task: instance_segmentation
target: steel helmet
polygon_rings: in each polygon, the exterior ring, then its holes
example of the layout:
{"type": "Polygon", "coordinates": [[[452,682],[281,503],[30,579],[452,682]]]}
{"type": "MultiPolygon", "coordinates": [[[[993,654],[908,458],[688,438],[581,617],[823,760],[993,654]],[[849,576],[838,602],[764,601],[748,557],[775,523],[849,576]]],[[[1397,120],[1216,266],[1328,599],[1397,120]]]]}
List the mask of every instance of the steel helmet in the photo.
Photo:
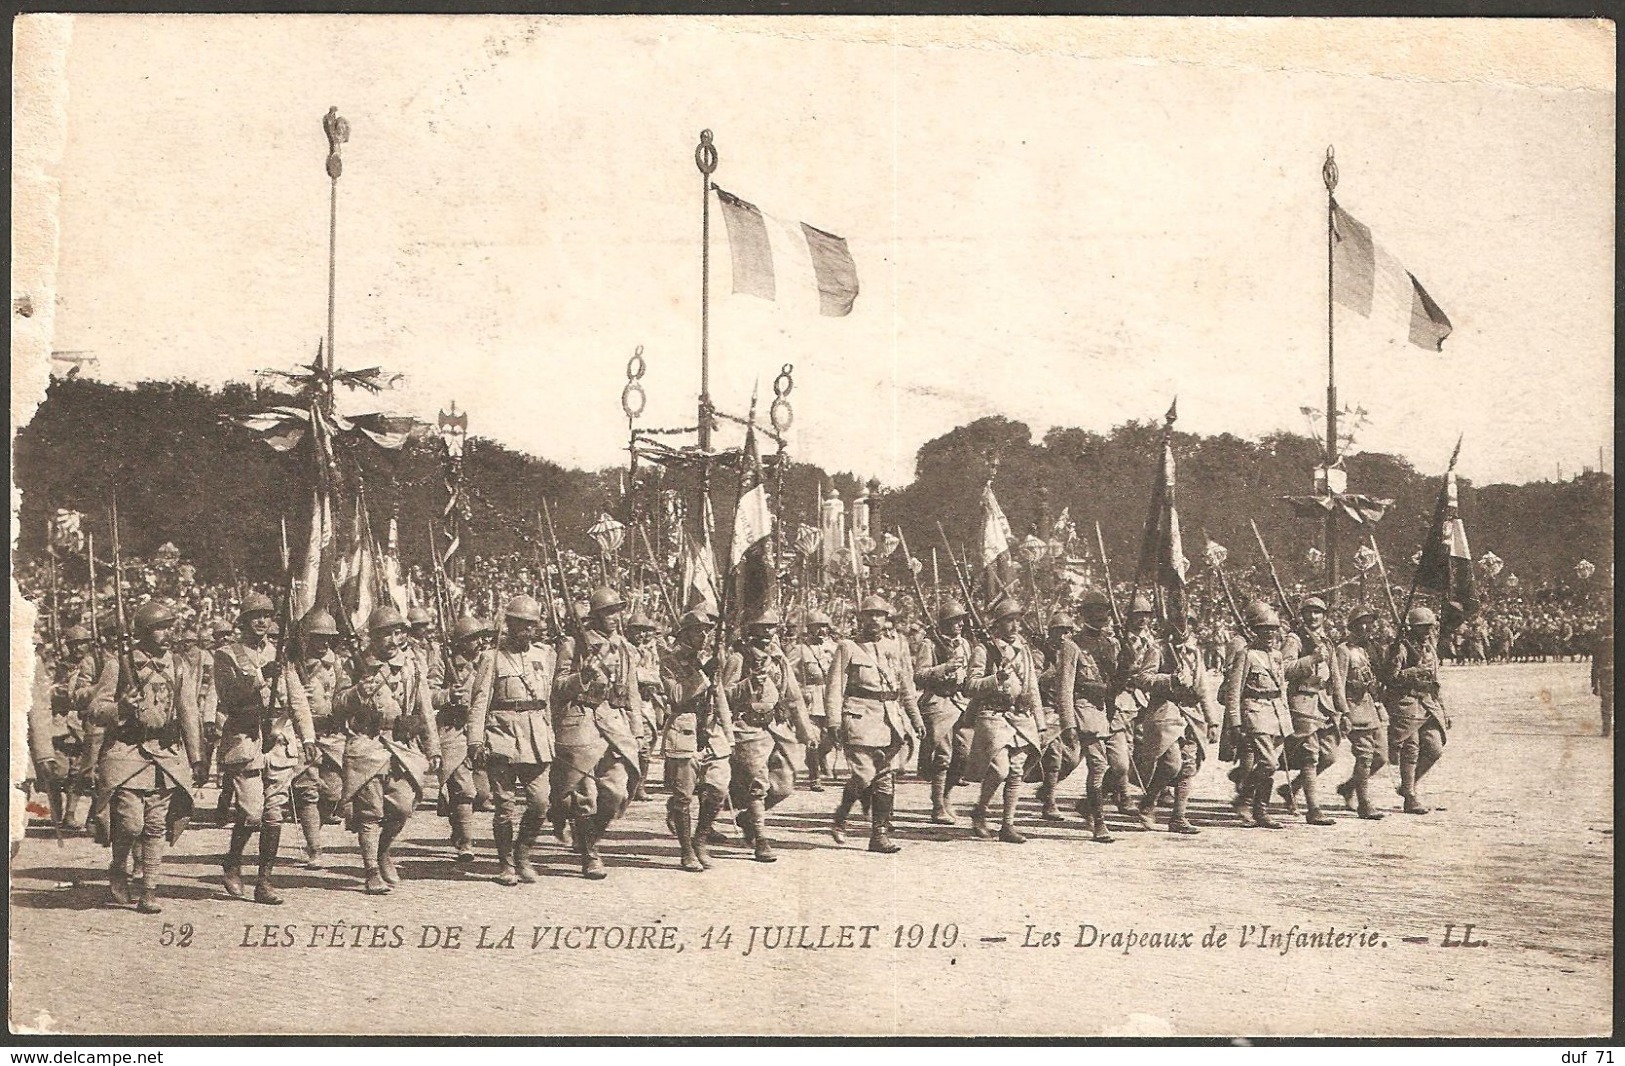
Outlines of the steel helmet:
{"type": "Polygon", "coordinates": [[[376,633],[406,626],[405,621],[399,612],[392,606],[381,606],[374,609],[368,619],[368,633],[376,633]]]}
{"type": "Polygon", "coordinates": [[[301,627],[305,636],[310,637],[322,635],[335,637],[340,636],[335,620],[329,612],[319,608],[312,608],[301,621],[301,627]]]}
{"type": "Polygon", "coordinates": [[[610,613],[621,610],[625,604],[620,595],[612,588],[603,586],[594,590],[591,596],[589,608],[589,614],[610,613]]]}
{"type": "Polygon", "coordinates": [[[1300,613],[1311,610],[1317,610],[1323,613],[1327,611],[1327,606],[1324,600],[1318,596],[1311,595],[1305,598],[1300,602],[1299,609],[1300,613]]]}
{"type": "Polygon", "coordinates": [[[1355,607],[1350,613],[1346,622],[1351,625],[1362,620],[1370,619],[1374,619],[1378,616],[1376,611],[1368,606],[1362,604],[1355,607]]]}
{"type": "Polygon", "coordinates": [[[626,630],[642,630],[653,631],[658,629],[658,625],[641,611],[634,611],[625,624],[626,630]]]}
{"type": "Polygon", "coordinates": [[[222,638],[231,636],[234,632],[234,628],[230,622],[224,619],[217,619],[213,625],[213,633],[216,638],[222,638]]]}
{"type": "Polygon", "coordinates": [[[1409,611],[1406,617],[1406,624],[1411,627],[1428,626],[1436,625],[1436,618],[1434,612],[1425,606],[1416,606],[1409,611]]]}
{"type": "Polygon", "coordinates": [[[939,625],[958,619],[968,617],[968,612],[965,606],[957,600],[950,599],[943,602],[937,613],[937,621],[939,625]]]}
{"type": "Polygon", "coordinates": [[[895,614],[895,610],[891,604],[881,596],[874,594],[870,594],[859,604],[858,614],[880,613],[889,617],[895,614]]]}
{"type": "Polygon", "coordinates": [[[1155,608],[1151,598],[1144,593],[1137,593],[1133,598],[1130,609],[1130,615],[1141,614],[1155,614],[1155,608]]]}
{"type": "Polygon", "coordinates": [[[829,627],[832,623],[830,617],[822,611],[814,609],[806,612],[803,617],[802,621],[802,625],[807,628],[820,625],[829,627]]]}
{"type": "Polygon", "coordinates": [[[990,608],[990,621],[997,621],[1014,616],[1019,617],[1023,612],[1023,606],[1018,600],[1011,596],[1003,596],[990,608]]]}
{"type": "Polygon", "coordinates": [[[460,643],[474,637],[481,635],[486,632],[486,624],[480,619],[473,616],[465,616],[458,619],[454,624],[452,629],[451,638],[454,643],[460,643]]]}
{"type": "Polygon", "coordinates": [[[406,617],[407,622],[410,626],[429,625],[433,623],[433,616],[422,606],[415,605],[409,608],[406,617]]]}
{"type": "Polygon", "coordinates": [[[175,611],[154,599],[141,606],[134,614],[133,623],[135,629],[139,631],[149,631],[174,625],[176,618],[175,611]]]}
{"type": "Polygon", "coordinates": [[[714,620],[708,615],[702,611],[692,610],[684,614],[678,623],[676,631],[680,633],[695,628],[709,628],[714,624],[714,620]]]}
{"type": "Polygon", "coordinates": [[[1280,628],[1280,620],[1274,608],[1262,601],[1255,601],[1248,606],[1245,615],[1245,622],[1249,628],[1280,628]]]}
{"type": "Polygon", "coordinates": [[[1111,610],[1111,601],[1103,591],[1093,587],[1089,587],[1084,590],[1080,598],[1078,606],[1080,610],[1085,609],[1102,609],[1111,610]]]}
{"type": "Polygon", "coordinates": [[[770,607],[766,607],[752,613],[745,621],[745,625],[749,627],[777,627],[782,625],[782,617],[778,611],[770,607]]]}
{"type": "Polygon", "coordinates": [[[530,596],[521,594],[510,599],[504,610],[504,618],[535,622],[541,622],[541,607],[537,600],[530,596]]]}
{"type": "Polygon", "coordinates": [[[1054,614],[1050,619],[1048,623],[1048,629],[1053,630],[1058,628],[1071,629],[1077,628],[1077,624],[1073,617],[1068,613],[1063,610],[1054,614]]]}
{"type": "Polygon", "coordinates": [[[69,627],[64,633],[63,640],[68,644],[92,642],[94,638],[87,628],[79,625],[69,627]]]}
{"type": "Polygon", "coordinates": [[[238,616],[238,623],[243,622],[256,615],[275,615],[275,608],[270,598],[260,593],[251,593],[243,601],[238,616]]]}

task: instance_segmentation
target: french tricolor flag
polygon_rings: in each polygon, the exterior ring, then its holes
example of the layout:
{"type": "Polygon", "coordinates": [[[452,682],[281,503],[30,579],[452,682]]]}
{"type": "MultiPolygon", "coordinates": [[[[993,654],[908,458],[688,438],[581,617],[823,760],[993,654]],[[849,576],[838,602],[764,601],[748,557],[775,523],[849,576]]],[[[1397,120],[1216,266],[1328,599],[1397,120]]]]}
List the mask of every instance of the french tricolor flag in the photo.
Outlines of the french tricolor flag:
{"type": "Polygon", "coordinates": [[[713,185],[721,205],[732,255],[733,291],[775,300],[795,286],[805,286],[809,295],[816,287],[821,314],[828,316],[848,316],[859,291],[856,269],[845,239],[803,223],[784,221],[713,185]]]}

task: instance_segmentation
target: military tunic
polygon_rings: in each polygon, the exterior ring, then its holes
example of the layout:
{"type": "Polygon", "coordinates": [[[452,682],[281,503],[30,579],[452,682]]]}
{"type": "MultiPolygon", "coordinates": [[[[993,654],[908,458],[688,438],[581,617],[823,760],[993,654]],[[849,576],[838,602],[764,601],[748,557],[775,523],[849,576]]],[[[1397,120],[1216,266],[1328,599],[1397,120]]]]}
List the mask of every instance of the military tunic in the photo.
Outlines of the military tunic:
{"type": "Polygon", "coordinates": [[[1141,780],[1149,784],[1160,761],[1166,764],[1170,779],[1194,776],[1205,755],[1209,730],[1218,728],[1222,715],[1194,635],[1188,633],[1183,640],[1168,639],[1160,649],[1159,669],[1151,686],[1151,702],[1137,723],[1136,754],[1141,780]]]}
{"type": "Polygon", "coordinates": [[[640,776],[637,742],[632,723],[643,715],[631,645],[619,634],[606,634],[590,628],[586,630],[586,647],[578,653],[574,637],[566,637],[561,646],[555,692],[555,755],[552,796],[554,806],[574,817],[597,815],[604,824],[622,814],[640,776]],[[583,665],[591,665],[597,675],[590,683],[584,676],[583,665]]]}
{"type": "Polygon", "coordinates": [[[135,672],[127,677],[118,658],[110,658],[92,694],[89,709],[92,718],[106,733],[98,756],[96,810],[93,814],[126,838],[166,839],[173,844],[183,831],[195,799],[192,767],[201,760],[201,729],[197,705],[197,679],[168,652],[154,656],[137,647],[129,655],[135,672]]]}
{"type": "Polygon", "coordinates": [[[913,663],[895,638],[885,637],[873,641],[840,640],[827,676],[824,713],[844,744],[854,783],[863,788],[882,780],[889,786],[892,775],[906,767],[916,744],[919,714],[913,680],[913,663]]]}
{"type": "Polygon", "coordinates": [[[341,691],[334,705],[347,733],[343,772],[343,800],[351,805],[347,816],[353,829],[377,825],[389,815],[401,821],[409,817],[424,789],[429,766],[428,758],[440,754],[428,683],[414,654],[394,648],[381,657],[368,652],[360,661],[361,674],[355,683],[341,691]]]}
{"type": "Polygon", "coordinates": [[[794,790],[794,769],[804,754],[800,746],[814,738],[807,718],[803,695],[790,662],[777,648],[765,652],[748,645],[730,652],[725,662],[721,681],[733,718],[730,794],[735,807],[743,808],[753,800],[762,800],[768,808],[777,804],[794,790]]]}
{"type": "Polygon", "coordinates": [[[921,761],[921,774],[948,773],[951,782],[958,782],[964,773],[975,728],[966,715],[968,703],[964,688],[972,655],[972,642],[962,635],[948,640],[923,639],[916,646],[914,656],[914,681],[918,693],[920,714],[923,722],[921,761]],[[949,674],[959,673],[959,680],[949,680],[949,674]]]}
{"type": "Polygon", "coordinates": [[[1297,678],[1289,683],[1288,696],[1294,727],[1294,738],[1289,744],[1289,760],[1298,767],[1314,765],[1319,773],[1335,763],[1340,727],[1338,708],[1343,698],[1338,694],[1343,682],[1334,648],[1323,630],[1305,630],[1288,634],[1283,642],[1282,655],[1286,663],[1299,662],[1297,678]],[[1312,654],[1318,648],[1323,656],[1317,661],[1312,654]]]}
{"type": "Polygon", "coordinates": [[[489,758],[487,769],[497,825],[520,826],[519,800],[524,799],[523,821],[527,838],[539,830],[548,810],[551,784],[548,769],[555,759],[553,707],[555,664],[553,651],[544,645],[517,646],[505,635],[496,648],[483,652],[479,658],[469,710],[468,739],[471,744],[486,744],[489,758]]]}
{"type": "Polygon", "coordinates": [[[1344,682],[1337,692],[1340,697],[1338,715],[1347,725],[1351,750],[1356,760],[1365,759],[1373,773],[1385,765],[1383,732],[1388,722],[1387,712],[1378,699],[1379,685],[1369,646],[1345,641],[1336,647],[1337,669],[1344,682]]]}
{"type": "Polygon", "coordinates": [[[269,640],[256,649],[238,640],[215,652],[215,684],[218,695],[218,712],[222,719],[218,757],[223,773],[233,777],[233,799],[242,825],[280,824],[282,804],[287,800],[293,780],[305,767],[302,743],[316,739],[305,707],[303,713],[292,706],[290,682],[279,679],[275,688],[264,675],[264,668],[276,660],[276,648],[269,640]],[[276,707],[269,740],[262,736],[268,709],[276,707]]]}
{"type": "Polygon", "coordinates": [[[319,751],[315,764],[306,764],[296,776],[292,787],[296,800],[303,801],[318,798],[331,811],[336,810],[343,797],[343,766],[346,737],[342,722],[333,709],[335,694],[348,684],[336,653],[329,651],[322,655],[307,657],[290,672],[288,678],[289,701],[296,721],[305,721],[319,751]]]}
{"type": "Polygon", "coordinates": [[[1002,778],[1024,773],[1026,760],[1035,760],[1043,748],[1043,735],[1036,663],[1030,646],[1018,635],[1009,641],[994,636],[990,643],[973,648],[966,689],[970,699],[969,712],[975,724],[975,735],[970,754],[970,775],[984,781],[990,772],[1002,778]]]}

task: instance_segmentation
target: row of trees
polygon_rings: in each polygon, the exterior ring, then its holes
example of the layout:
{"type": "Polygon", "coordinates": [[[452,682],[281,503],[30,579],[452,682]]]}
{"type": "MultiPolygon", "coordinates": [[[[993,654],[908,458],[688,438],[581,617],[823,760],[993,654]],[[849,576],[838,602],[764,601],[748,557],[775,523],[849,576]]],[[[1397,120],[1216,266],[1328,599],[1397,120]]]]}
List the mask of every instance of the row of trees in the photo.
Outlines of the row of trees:
{"type": "MultiPolygon", "coordinates": [[[[146,382],[130,389],[78,378],[54,383],[33,420],[16,435],[13,472],[22,494],[22,553],[43,551],[48,515],[58,507],[84,511],[93,529],[105,529],[105,505],[117,487],[125,548],[140,554],[170,540],[199,563],[201,581],[274,579],[279,565],[279,518],[302,511],[303,477],[295,457],[275,452],[230,421],[284,400],[237,384],[218,391],[189,382],[146,382]]],[[[1018,536],[1068,511],[1089,540],[1098,519],[1115,569],[1132,570],[1162,427],[1133,421],[1105,433],[1057,427],[1037,441],[1024,423],[991,416],[960,427],[920,447],[914,481],[872,498],[876,532],[901,527],[917,556],[939,543],[938,521],[957,547],[977,541],[980,487],[994,461],[997,494],[1018,536]]],[[[1309,438],[1281,432],[1253,442],[1227,434],[1209,437],[1175,433],[1186,554],[1197,561],[1206,536],[1227,545],[1239,564],[1254,555],[1248,519],[1256,519],[1278,561],[1295,579],[1312,580],[1308,551],[1319,543],[1320,523],[1295,518],[1279,497],[1306,492],[1319,450],[1309,438]]],[[[1576,561],[1612,558],[1612,477],[1598,472],[1563,482],[1461,487],[1461,509],[1476,554],[1494,550],[1530,588],[1571,579],[1576,561]]],[[[564,546],[587,554],[596,550],[585,531],[600,512],[628,513],[620,497],[624,471],[579,472],[477,438],[464,461],[471,516],[468,551],[487,556],[532,552],[539,501],[549,499],[564,546]]],[[[430,435],[411,440],[400,452],[360,451],[373,527],[381,533],[391,516],[398,518],[406,561],[427,561],[429,523],[440,521],[445,498],[442,444],[430,435]]],[[[1429,520],[1439,481],[1397,456],[1365,453],[1348,460],[1350,485],[1362,493],[1396,500],[1376,533],[1384,556],[1402,581],[1429,520]]],[[[865,490],[858,476],[793,462],[785,470],[779,511],[786,530],[817,523],[817,494],[831,482],[848,502],[865,490]]],[[[718,527],[728,529],[732,474],[717,474],[718,527]]],[[[688,479],[671,476],[659,484],[684,490],[688,479]]],[[[1350,557],[1359,543],[1352,534],[1343,543],[1350,557]]]]}

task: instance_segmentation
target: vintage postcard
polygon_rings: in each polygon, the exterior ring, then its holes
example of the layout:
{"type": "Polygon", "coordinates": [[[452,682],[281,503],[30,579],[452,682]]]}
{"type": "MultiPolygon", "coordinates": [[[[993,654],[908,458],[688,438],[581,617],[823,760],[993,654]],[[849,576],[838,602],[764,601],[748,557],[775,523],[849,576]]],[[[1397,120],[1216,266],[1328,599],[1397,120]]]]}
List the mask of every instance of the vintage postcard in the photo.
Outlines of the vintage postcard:
{"type": "Polygon", "coordinates": [[[1006,1037],[1589,1037],[1613,1031],[1614,25],[1584,20],[33,15],[17,19],[13,158],[9,1025],[16,1036],[1006,1037]]]}

